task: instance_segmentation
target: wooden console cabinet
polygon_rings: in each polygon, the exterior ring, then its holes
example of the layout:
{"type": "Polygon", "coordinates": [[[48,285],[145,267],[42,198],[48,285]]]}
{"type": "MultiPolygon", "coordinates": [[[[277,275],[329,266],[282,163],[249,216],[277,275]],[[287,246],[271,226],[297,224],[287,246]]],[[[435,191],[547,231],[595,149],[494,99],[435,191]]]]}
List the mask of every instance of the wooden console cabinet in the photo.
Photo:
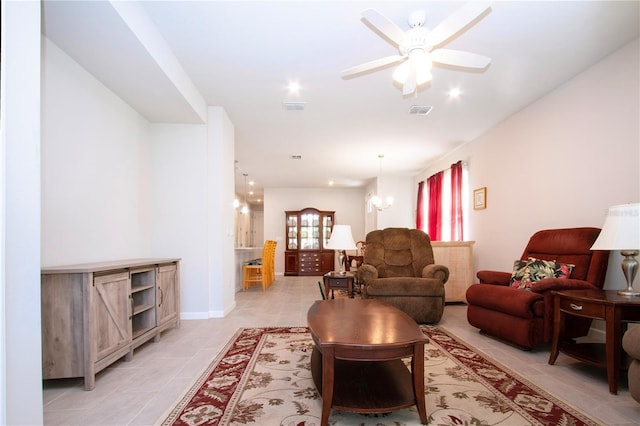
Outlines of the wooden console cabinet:
{"type": "Polygon", "coordinates": [[[466,302],[466,289],[474,283],[473,250],[474,241],[453,241],[449,242],[439,241],[431,241],[435,263],[449,267],[450,276],[445,286],[445,302],[466,302]]]}
{"type": "Polygon", "coordinates": [[[334,211],[321,211],[314,208],[307,208],[299,211],[286,211],[285,245],[285,275],[316,276],[321,276],[334,269],[335,261],[335,252],[324,248],[330,237],[334,222],[334,211]]]}
{"type": "Polygon", "coordinates": [[[95,374],[124,356],[129,361],[133,355],[133,350],[151,339],[159,340],[162,331],[179,326],[180,289],[179,278],[179,259],[137,259],[42,268],[41,273],[42,346],[43,379],[83,377],[85,390],[92,390],[95,386],[95,374]]]}

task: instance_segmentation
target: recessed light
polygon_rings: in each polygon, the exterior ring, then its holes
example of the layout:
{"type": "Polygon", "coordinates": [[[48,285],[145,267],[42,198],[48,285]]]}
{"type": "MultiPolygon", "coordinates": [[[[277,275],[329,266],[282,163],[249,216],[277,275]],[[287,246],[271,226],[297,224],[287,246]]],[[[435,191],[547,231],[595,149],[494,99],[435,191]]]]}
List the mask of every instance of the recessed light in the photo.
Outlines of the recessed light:
{"type": "Polygon", "coordinates": [[[333,186],[334,185],[334,181],[330,180],[328,183],[329,186],[333,186]]]}
{"type": "Polygon", "coordinates": [[[288,89],[289,93],[294,94],[300,93],[299,92],[300,88],[301,88],[298,82],[290,82],[287,87],[288,87],[288,89]]]}
{"type": "Polygon", "coordinates": [[[453,88],[449,90],[448,94],[450,98],[458,98],[461,94],[461,90],[458,88],[453,88]]]}

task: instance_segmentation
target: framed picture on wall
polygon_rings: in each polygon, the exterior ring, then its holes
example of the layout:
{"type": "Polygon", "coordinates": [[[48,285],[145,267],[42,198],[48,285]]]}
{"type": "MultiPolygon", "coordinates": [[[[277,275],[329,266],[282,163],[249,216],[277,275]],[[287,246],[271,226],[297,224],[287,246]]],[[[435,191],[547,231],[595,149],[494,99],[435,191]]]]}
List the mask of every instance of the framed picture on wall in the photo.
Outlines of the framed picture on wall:
{"type": "Polygon", "coordinates": [[[473,204],[474,210],[485,209],[486,207],[486,187],[482,187],[477,189],[473,191],[473,204]]]}

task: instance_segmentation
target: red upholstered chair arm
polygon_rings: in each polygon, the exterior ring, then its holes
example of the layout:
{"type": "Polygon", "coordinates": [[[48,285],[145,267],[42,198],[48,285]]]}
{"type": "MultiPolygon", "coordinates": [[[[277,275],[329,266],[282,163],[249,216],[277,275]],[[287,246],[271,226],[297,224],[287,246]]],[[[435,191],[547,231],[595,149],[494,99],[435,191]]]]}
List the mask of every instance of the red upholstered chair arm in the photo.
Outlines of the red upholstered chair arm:
{"type": "Polygon", "coordinates": [[[449,270],[446,266],[433,264],[429,264],[424,267],[422,271],[422,278],[435,278],[441,280],[443,284],[447,282],[449,275],[449,270]]]}
{"type": "Polygon", "coordinates": [[[487,309],[501,312],[523,318],[531,318],[534,312],[533,305],[537,302],[544,302],[544,296],[540,294],[525,290],[516,289],[506,286],[479,283],[471,285],[467,290],[466,294],[466,298],[469,305],[474,305],[481,306],[487,309]]]}
{"type": "Polygon", "coordinates": [[[481,270],[483,271],[478,271],[477,276],[481,284],[492,284],[496,285],[509,286],[512,274],[507,272],[493,271],[485,270],[481,270]]]}
{"type": "Polygon", "coordinates": [[[595,285],[583,280],[573,279],[569,278],[569,279],[550,278],[541,280],[533,284],[531,290],[536,293],[544,293],[553,290],[563,290],[586,289],[598,289],[595,285]]]}

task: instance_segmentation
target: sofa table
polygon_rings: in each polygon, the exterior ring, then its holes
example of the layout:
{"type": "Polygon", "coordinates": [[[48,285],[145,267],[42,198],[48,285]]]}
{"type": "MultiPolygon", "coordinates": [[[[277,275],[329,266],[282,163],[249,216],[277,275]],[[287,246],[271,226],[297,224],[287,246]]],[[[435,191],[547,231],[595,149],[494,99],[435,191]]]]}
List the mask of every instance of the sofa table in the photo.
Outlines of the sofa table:
{"type": "Polygon", "coordinates": [[[327,426],[331,408],[360,413],[384,413],[416,405],[421,424],[427,424],[424,384],[424,346],[427,340],[418,325],[407,314],[392,306],[375,299],[335,299],[315,302],[309,309],[307,316],[310,333],[315,343],[311,358],[311,370],[313,379],[322,397],[321,426],[327,426]],[[411,372],[405,365],[401,358],[411,357],[411,372]]]}
{"type": "Polygon", "coordinates": [[[587,290],[569,290],[552,292],[554,300],[552,345],[548,363],[553,365],[560,351],[579,360],[598,367],[606,367],[610,394],[617,394],[618,382],[620,374],[620,369],[624,367],[623,360],[624,353],[622,349],[621,342],[623,333],[626,328],[626,322],[635,322],[640,321],[640,298],[617,295],[617,291],[587,290]],[[577,316],[605,321],[606,327],[606,343],[574,343],[563,340],[565,315],[577,316]]]}

